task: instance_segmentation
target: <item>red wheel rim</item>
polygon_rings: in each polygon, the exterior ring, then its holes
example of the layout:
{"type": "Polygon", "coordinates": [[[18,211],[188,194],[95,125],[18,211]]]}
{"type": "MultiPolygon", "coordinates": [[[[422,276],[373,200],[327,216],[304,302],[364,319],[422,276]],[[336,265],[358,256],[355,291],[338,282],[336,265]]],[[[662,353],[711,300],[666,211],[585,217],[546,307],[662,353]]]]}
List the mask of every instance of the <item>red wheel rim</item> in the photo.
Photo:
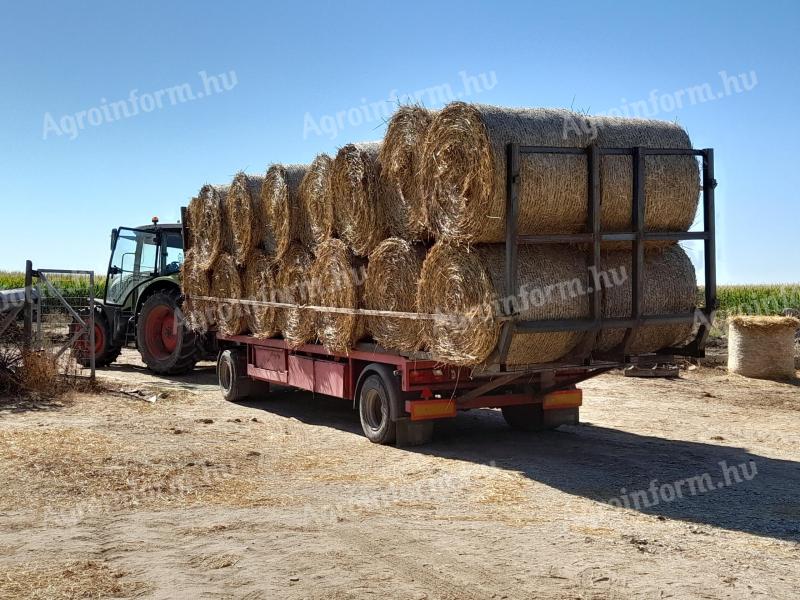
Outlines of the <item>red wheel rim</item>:
{"type": "Polygon", "coordinates": [[[154,357],[158,359],[165,359],[172,355],[176,349],[178,344],[178,340],[176,322],[173,310],[167,306],[158,306],[149,312],[144,325],[145,341],[149,353],[154,357]]]}
{"type": "MultiPolygon", "coordinates": [[[[94,327],[95,343],[95,356],[101,355],[105,347],[105,333],[103,328],[96,323],[94,327]]],[[[85,333],[80,336],[74,345],[77,355],[85,358],[89,358],[89,336],[85,333]]],[[[76,332],[80,326],[76,323],[74,326],[76,332]]]]}

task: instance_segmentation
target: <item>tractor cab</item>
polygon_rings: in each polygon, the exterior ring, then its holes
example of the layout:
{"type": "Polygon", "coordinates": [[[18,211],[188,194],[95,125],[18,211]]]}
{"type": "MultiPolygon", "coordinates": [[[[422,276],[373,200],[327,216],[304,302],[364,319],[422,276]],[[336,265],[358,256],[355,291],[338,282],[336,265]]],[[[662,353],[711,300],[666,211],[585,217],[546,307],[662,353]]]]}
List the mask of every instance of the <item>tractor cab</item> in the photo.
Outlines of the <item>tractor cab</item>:
{"type": "MultiPolygon", "coordinates": [[[[104,297],[98,304],[95,319],[95,364],[105,366],[115,361],[124,346],[135,345],[148,368],[159,374],[179,374],[191,370],[197,362],[215,349],[207,344],[207,336],[196,335],[183,320],[180,272],[184,257],[182,224],[161,224],[154,217],[151,225],[136,227],[121,227],[112,229],[109,260],[104,297]]],[[[77,340],[76,347],[79,362],[88,364],[85,340],[77,340]]]]}
{"type": "Polygon", "coordinates": [[[161,278],[177,281],[183,260],[183,246],[181,224],[160,224],[154,219],[153,225],[134,228],[121,227],[112,230],[111,239],[111,255],[106,283],[105,304],[119,306],[133,311],[143,291],[143,287],[161,278]]]}

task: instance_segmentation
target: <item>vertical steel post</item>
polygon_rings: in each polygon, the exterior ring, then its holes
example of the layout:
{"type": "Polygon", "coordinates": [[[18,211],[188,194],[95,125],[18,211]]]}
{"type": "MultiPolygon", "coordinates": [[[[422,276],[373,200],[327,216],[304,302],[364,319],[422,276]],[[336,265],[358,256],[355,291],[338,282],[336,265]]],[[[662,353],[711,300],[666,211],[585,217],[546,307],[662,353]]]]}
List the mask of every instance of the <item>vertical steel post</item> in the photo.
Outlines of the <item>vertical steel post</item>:
{"type": "MultiPolygon", "coordinates": [[[[518,223],[519,201],[520,155],[519,144],[511,143],[507,147],[507,183],[505,229],[505,250],[506,254],[505,267],[505,284],[506,294],[511,300],[512,311],[516,312],[519,291],[518,286],[518,223]]],[[[501,367],[505,365],[514,332],[514,320],[506,320],[503,325],[499,342],[499,360],[501,367]]]]}
{"type": "Polygon", "coordinates": [[[89,318],[87,319],[88,335],[90,355],[90,380],[94,383],[96,373],[95,318],[95,290],[94,271],[89,272],[89,318]]]}
{"type": "Polygon", "coordinates": [[[633,150],[632,163],[633,171],[632,210],[631,214],[633,229],[635,236],[632,246],[632,282],[631,317],[637,324],[627,329],[622,345],[625,357],[629,354],[629,350],[634,331],[638,328],[638,323],[642,316],[642,311],[644,268],[644,252],[645,210],[646,203],[645,192],[645,163],[646,149],[637,146],[633,150]]]}
{"type": "Polygon", "coordinates": [[[593,236],[591,263],[593,278],[592,282],[591,315],[597,329],[602,316],[602,293],[599,272],[601,265],[601,202],[600,175],[600,166],[601,156],[597,145],[592,145],[589,154],[589,220],[593,236]]]}
{"type": "Polygon", "coordinates": [[[31,349],[32,327],[32,286],[33,272],[32,261],[26,260],[25,283],[25,296],[24,313],[23,336],[23,347],[26,351],[31,349]]]}

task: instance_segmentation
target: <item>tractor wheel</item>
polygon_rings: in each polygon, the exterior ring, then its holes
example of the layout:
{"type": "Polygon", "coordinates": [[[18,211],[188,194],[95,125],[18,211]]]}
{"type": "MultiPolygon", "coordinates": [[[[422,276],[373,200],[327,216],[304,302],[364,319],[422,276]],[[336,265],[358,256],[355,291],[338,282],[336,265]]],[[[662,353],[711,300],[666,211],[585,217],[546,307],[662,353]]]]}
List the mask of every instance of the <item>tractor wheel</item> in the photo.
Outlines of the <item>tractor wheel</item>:
{"type": "Polygon", "coordinates": [[[143,361],[149,369],[158,374],[182,374],[191,371],[198,360],[199,352],[197,336],[187,325],[177,301],[177,294],[166,291],[155,292],[144,302],[137,321],[137,345],[143,361]]]}
{"type": "MultiPolygon", "coordinates": [[[[122,346],[113,344],[113,339],[110,325],[105,312],[101,309],[96,309],[94,326],[95,344],[95,367],[104,367],[113,363],[120,356],[122,346]]],[[[86,368],[90,367],[89,336],[85,334],[76,340],[73,346],[73,354],[77,363],[86,368]]],[[[76,331],[81,327],[77,321],[71,325],[72,331],[76,331]]],[[[88,319],[88,313],[81,318],[88,319]]]]}

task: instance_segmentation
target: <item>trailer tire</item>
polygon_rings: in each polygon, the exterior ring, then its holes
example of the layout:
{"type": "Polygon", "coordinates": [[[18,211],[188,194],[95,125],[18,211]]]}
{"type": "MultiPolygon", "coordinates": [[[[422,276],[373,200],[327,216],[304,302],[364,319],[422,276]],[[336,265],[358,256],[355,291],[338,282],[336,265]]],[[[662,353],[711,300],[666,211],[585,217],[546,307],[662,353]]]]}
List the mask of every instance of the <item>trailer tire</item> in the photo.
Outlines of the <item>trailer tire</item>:
{"type": "Polygon", "coordinates": [[[364,379],[359,390],[359,412],[361,424],[365,435],[371,442],[381,444],[393,444],[396,439],[397,423],[391,419],[391,397],[386,383],[379,374],[371,374],[364,379]]]}
{"type": "Polygon", "coordinates": [[[504,418],[508,425],[514,429],[527,432],[541,431],[545,429],[544,418],[544,411],[541,403],[536,404],[529,404],[506,406],[501,409],[504,418]]]}
{"type": "Polygon", "coordinates": [[[269,384],[251,379],[247,374],[247,360],[244,352],[236,349],[223,350],[219,355],[217,363],[217,372],[220,389],[225,400],[231,402],[237,402],[265,394],[269,389],[269,384]]]}

